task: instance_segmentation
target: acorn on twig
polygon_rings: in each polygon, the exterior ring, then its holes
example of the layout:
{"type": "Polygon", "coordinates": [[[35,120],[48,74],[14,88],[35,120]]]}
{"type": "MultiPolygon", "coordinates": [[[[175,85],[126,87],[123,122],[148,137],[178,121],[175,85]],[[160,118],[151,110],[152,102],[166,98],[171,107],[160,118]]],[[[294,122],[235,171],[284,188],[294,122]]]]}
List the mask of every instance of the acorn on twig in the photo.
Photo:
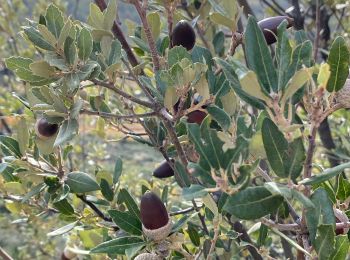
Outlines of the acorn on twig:
{"type": "Polygon", "coordinates": [[[141,199],[140,211],[141,215],[142,228],[145,235],[149,238],[156,241],[160,241],[166,238],[170,234],[172,226],[172,223],[168,213],[163,203],[157,195],[152,192],[146,192],[141,199]]]}
{"type": "MultiPolygon", "coordinates": [[[[168,161],[164,160],[153,172],[153,176],[161,179],[170,177],[174,176],[174,171],[171,167],[168,161]]],[[[173,162],[173,159],[169,159],[172,160],[173,162]]]]}
{"type": "Polygon", "coordinates": [[[286,16],[277,16],[273,17],[269,17],[262,20],[258,22],[259,27],[260,27],[263,32],[266,41],[268,45],[270,45],[276,42],[278,40],[276,38],[278,26],[285,20],[287,20],[288,24],[287,23],[287,28],[291,27],[294,23],[294,19],[290,17],[286,16]]]}
{"type": "Polygon", "coordinates": [[[41,139],[48,139],[55,135],[58,132],[59,126],[58,124],[53,124],[48,122],[47,119],[43,118],[42,118],[38,120],[37,119],[35,126],[35,132],[37,136],[41,139]]]}
{"type": "Polygon", "coordinates": [[[172,46],[182,46],[188,50],[188,51],[192,49],[194,47],[196,39],[196,35],[194,30],[190,23],[184,20],[182,20],[177,23],[172,32],[171,38],[172,40],[172,46]]]}

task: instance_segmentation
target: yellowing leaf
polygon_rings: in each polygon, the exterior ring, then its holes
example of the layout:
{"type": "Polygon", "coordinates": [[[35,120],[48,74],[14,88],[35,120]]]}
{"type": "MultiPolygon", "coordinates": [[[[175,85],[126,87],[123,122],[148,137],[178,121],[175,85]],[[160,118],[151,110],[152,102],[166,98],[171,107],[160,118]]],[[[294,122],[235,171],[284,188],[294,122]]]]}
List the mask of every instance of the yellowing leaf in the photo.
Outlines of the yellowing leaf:
{"type": "Polygon", "coordinates": [[[170,111],[172,111],[174,106],[178,100],[178,95],[177,97],[176,89],[173,87],[169,87],[166,89],[164,101],[164,106],[170,111]]]}
{"type": "Polygon", "coordinates": [[[262,89],[259,82],[258,81],[257,75],[252,71],[248,71],[248,72],[241,75],[240,78],[240,82],[243,90],[249,95],[259,99],[263,100],[267,102],[270,101],[270,98],[262,92],[262,89]]]}
{"type": "Polygon", "coordinates": [[[328,63],[322,63],[320,67],[318,76],[317,81],[318,85],[323,87],[327,86],[327,84],[331,74],[330,67],[328,63]]]}

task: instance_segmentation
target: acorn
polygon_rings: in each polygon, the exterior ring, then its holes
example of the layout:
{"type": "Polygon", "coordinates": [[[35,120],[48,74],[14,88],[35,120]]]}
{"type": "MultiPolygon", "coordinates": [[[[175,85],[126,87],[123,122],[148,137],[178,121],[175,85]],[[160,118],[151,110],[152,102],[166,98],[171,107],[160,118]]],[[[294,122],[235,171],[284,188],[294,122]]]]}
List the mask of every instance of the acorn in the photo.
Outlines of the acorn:
{"type": "Polygon", "coordinates": [[[188,51],[192,49],[194,47],[196,39],[196,35],[194,30],[192,26],[186,21],[184,20],[180,20],[176,25],[173,30],[171,40],[172,38],[172,46],[182,46],[188,50],[188,51]]]}
{"type": "MultiPolygon", "coordinates": [[[[160,165],[153,171],[153,175],[154,177],[162,179],[162,178],[166,178],[174,176],[174,171],[171,167],[168,161],[164,160],[165,161],[162,161],[160,165]]],[[[173,161],[172,158],[171,160],[173,161]]]]}
{"type": "Polygon", "coordinates": [[[41,139],[48,139],[53,136],[58,132],[59,126],[58,124],[52,124],[47,121],[48,120],[44,118],[40,118],[42,119],[37,120],[35,126],[35,132],[37,136],[41,139]]]}
{"type": "Polygon", "coordinates": [[[287,28],[290,28],[294,23],[294,19],[290,17],[286,16],[276,16],[274,17],[269,17],[262,20],[258,22],[259,27],[260,27],[264,34],[267,44],[270,45],[276,42],[277,41],[276,37],[277,33],[277,29],[280,24],[286,19],[288,23],[287,28]]]}
{"type": "Polygon", "coordinates": [[[188,123],[198,123],[196,124],[200,125],[204,119],[207,115],[207,113],[203,111],[199,110],[194,110],[196,111],[193,111],[188,114],[187,115],[188,119],[187,120],[188,123]]]}
{"type": "Polygon", "coordinates": [[[163,203],[157,195],[152,192],[146,192],[141,199],[140,211],[141,215],[142,228],[145,235],[149,238],[156,241],[160,241],[166,238],[170,234],[172,226],[172,223],[167,211],[163,203]]]}
{"type": "Polygon", "coordinates": [[[157,255],[153,253],[143,253],[139,255],[134,258],[134,260],[161,260],[162,258],[157,255]]]}

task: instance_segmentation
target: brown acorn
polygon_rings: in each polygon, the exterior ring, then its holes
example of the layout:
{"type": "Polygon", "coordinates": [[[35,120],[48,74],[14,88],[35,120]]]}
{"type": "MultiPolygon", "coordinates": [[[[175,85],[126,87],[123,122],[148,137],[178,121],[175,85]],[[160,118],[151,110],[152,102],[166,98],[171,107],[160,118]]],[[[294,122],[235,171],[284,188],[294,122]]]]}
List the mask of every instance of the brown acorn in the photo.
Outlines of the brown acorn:
{"type": "Polygon", "coordinates": [[[169,163],[167,163],[169,162],[165,160],[153,171],[153,175],[154,177],[162,179],[163,178],[167,178],[173,176],[174,176],[174,172],[169,163]]]}
{"type": "Polygon", "coordinates": [[[37,120],[35,126],[35,131],[37,136],[41,139],[47,139],[53,136],[58,132],[59,126],[58,124],[52,124],[47,121],[48,120],[44,118],[40,118],[42,119],[37,120]]]}
{"type": "Polygon", "coordinates": [[[196,123],[200,125],[204,119],[207,115],[207,113],[203,111],[199,110],[194,110],[196,111],[193,111],[188,114],[187,115],[188,119],[187,120],[188,123],[196,123]]]}
{"type": "Polygon", "coordinates": [[[276,42],[277,40],[276,38],[278,25],[279,26],[282,22],[282,21],[287,20],[288,23],[287,28],[291,27],[294,23],[294,19],[290,17],[286,16],[277,16],[273,17],[269,17],[262,20],[258,22],[259,27],[260,27],[264,34],[267,44],[270,45],[276,42]]]}
{"type": "Polygon", "coordinates": [[[183,20],[182,20],[177,23],[172,32],[171,38],[172,40],[172,46],[182,46],[188,50],[188,51],[192,49],[194,47],[196,39],[196,35],[194,30],[192,26],[187,21],[183,20]]]}
{"type": "Polygon", "coordinates": [[[146,192],[141,199],[140,211],[141,215],[141,219],[143,231],[147,237],[153,240],[158,241],[165,239],[169,235],[171,231],[172,225],[171,219],[170,219],[167,211],[163,203],[157,195],[152,192],[146,192]]]}

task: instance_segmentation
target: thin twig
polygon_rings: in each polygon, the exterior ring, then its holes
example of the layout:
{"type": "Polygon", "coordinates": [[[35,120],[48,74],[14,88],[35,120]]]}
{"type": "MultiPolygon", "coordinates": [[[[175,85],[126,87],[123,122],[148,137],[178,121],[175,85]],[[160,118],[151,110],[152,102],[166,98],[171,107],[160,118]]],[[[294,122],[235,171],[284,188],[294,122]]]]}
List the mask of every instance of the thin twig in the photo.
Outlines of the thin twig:
{"type": "Polygon", "coordinates": [[[142,100],[131,95],[115,87],[113,83],[105,82],[94,79],[91,81],[97,85],[107,88],[113,91],[119,95],[133,102],[149,108],[153,108],[154,107],[152,103],[142,100]]]}
{"type": "Polygon", "coordinates": [[[13,259],[1,246],[0,249],[0,258],[1,256],[3,260],[13,260],[13,259]]]}
{"type": "Polygon", "coordinates": [[[77,197],[90,207],[99,217],[108,222],[112,222],[112,220],[111,218],[104,215],[104,214],[95,204],[88,200],[86,198],[84,195],[77,195],[77,197]]]}
{"type": "Polygon", "coordinates": [[[148,44],[150,48],[153,63],[154,67],[154,70],[157,71],[160,69],[160,64],[158,52],[155,43],[150,26],[147,19],[146,12],[146,3],[144,3],[142,7],[139,1],[140,0],[132,0],[132,2],[136,8],[137,11],[140,17],[141,21],[143,25],[143,29],[144,29],[148,44]]]}
{"type": "Polygon", "coordinates": [[[121,119],[128,119],[139,118],[152,117],[157,115],[156,112],[151,112],[142,114],[124,115],[118,115],[110,113],[97,111],[94,111],[86,109],[81,109],[80,112],[80,114],[92,115],[99,116],[103,118],[109,118],[118,120],[121,119]]]}
{"type": "Polygon", "coordinates": [[[314,42],[314,59],[316,63],[318,51],[319,46],[320,28],[320,5],[319,0],[316,0],[316,34],[314,42]]]}
{"type": "Polygon", "coordinates": [[[188,208],[174,212],[172,212],[171,211],[170,216],[173,216],[185,214],[191,212],[195,210],[194,207],[190,207],[188,208]]]}
{"type": "Polygon", "coordinates": [[[277,223],[269,219],[265,218],[261,218],[261,223],[269,227],[275,228],[282,231],[296,231],[294,232],[300,231],[300,227],[299,225],[294,223],[292,224],[283,224],[277,223]]]}
{"type": "MultiPolygon", "coordinates": [[[[129,61],[134,67],[138,65],[139,64],[131,48],[122,31],[119,25],[115,22],[114,23],[112,29],[113,34],[120,42],[127,55],[129,61]]],[[[101,11],[105,10],[107,7],[107,5],[105,1],[103,0],[95,0],[96,5],[100,8],[101,11]]]]}

